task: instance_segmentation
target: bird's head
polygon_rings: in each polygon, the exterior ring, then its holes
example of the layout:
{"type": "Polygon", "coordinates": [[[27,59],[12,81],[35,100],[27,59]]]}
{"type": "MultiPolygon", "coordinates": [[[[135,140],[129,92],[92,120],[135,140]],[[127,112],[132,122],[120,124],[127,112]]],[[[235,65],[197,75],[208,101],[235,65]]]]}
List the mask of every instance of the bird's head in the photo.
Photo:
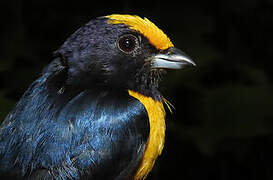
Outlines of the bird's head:
{"type": "Polygon", "coordinates": [[[66,84],[72,86],[78,86],[86,88],[97,88],[101,87],[115,89],[131,89],[142,93],[148,95],[157,89],[161,73],[166,69],[179,69],[191,65],[195,65],[191,59],[181,51],[174,46],[166,34],[150,21],[145,18],[143,19],[137,16],[116,14],[97,18],[91,21],[79,29],[67,39],[65,43],[56,51],[56,55],[61,57],[67,69],[66,84]]]}

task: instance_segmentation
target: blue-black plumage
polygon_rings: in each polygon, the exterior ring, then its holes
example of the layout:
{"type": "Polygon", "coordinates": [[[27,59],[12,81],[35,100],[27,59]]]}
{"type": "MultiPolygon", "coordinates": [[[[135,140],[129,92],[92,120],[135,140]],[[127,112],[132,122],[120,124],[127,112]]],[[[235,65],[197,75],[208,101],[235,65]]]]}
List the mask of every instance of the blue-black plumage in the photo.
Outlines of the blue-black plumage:
{"type": "Polygon", "coordinates": [[[0,128],[0,177],[14,179],[56,179],[60,180],[77,179],[144,179],[150,171],[156,158],[160,154],[163,147],[165,132],[164,109],[162,103],[163,99],[158,89],[160,77],[165,68],[178,69],[190,64],[194,65],[193,61],[175,48],[166,35],[147,19],[142,19],[137,16],[123,15],[114,15],[94,19],[73,33],[54,54],[53,60],[44,70],[40,77],[32,83],[14,108],[5,119],[0,128]],[[156,131],[155,126],[161,130],[156,131]],[[157,105],[154,109],[152,105],[157,105]],[[159,141],[155,143],[151,141],[159,141]]]}
{"type": "Polygon", "coordinates": [[[45,169],[49,171],[52,177],[58,179],[66,179],[79,178],[86,173],[89,174],[91,179],[110,179],[114,177],[125,177],[132,173],[131,170],[135,168],[144,150],[148,135],[149,124],[147,120],[147,115],[142,104],[132,97],[130,97],[126,91],[122,92],[94,90],[89,89],[78,93],[73,98],[67,97],[65,93],[58,96],[62,96],[62,102],[58,101],[57,95],[51,95],[51,91],[46,86],[46,82],[50,75],[46,72],[37,80],[36,80],[26,92],[15,108],[6,118],[0,130],[1,135],[0,144],[1,159],[0,170],[2,174],[12,171],[12,177],[17,176],[31,177],[31,175],[38,176],[39,172],[45,169]],[[104,171],[107,169],[108,173],[99,173],[104,171]]]}

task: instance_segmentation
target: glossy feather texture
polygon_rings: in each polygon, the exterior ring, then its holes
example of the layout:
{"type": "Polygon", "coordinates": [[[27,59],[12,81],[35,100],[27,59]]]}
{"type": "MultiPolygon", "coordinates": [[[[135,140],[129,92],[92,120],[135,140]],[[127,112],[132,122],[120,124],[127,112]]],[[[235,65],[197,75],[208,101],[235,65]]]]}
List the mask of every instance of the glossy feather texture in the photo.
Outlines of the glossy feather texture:
{"type": "Polygon", "coordinates": [[[54,52],[54,59],[37,80],[33,82],[13,110],[5,119],[0,128],[0,178],[5,179],[55,179],[59,180],[78,179],[144,179],[151,170],[157,157],[161,152],[163,147],[165,131],[164,112],[161,95],[157,88],[160,80],[160,76],[163,71],[159,69],[152,69],[151,59],[157,54],[167,48],[173,46],[168,37],[150,21],[137,16],[121,15],[95,18],[83,26],[70,36],[58,50],[54,52]],[[125,33],[137,38],[136,48],[130,53],[123,53],[116,44],[125,33]]]}
{"type": "Polygon", "coordinates": [[[47,87],[47,82],[51,74],[45,73],[42,77],[35,81],[27,91],[11,113],[6,118],[0,130],[0,172],[4,178],[10,177],[14,178],[22,176],[26,178],[65,179],[75,178],[110,179],[129,178],[136,169],[141,159],[149,133],[149,125],[147,119],[147,115],[143,105],[132,97],[128,95],[127,91],[121,92],[99,91],[87,90],[76,93],[72,96],[65,93],[61,95],[55,94],[47,87]]]}

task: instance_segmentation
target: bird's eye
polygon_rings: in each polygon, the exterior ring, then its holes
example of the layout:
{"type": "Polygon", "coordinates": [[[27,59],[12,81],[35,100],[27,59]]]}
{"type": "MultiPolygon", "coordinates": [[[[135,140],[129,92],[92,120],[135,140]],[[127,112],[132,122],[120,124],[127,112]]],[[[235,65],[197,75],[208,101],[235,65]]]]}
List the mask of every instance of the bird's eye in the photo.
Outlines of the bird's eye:
{"type": "Polygon", "coordinates": [[[120,50],[126,53],[130,53],[134,51],[137,46],[138,38],[135,36],[131,34],[129,34],[121,36],[119,40],[118,41],[118,46],[120,50]]]}

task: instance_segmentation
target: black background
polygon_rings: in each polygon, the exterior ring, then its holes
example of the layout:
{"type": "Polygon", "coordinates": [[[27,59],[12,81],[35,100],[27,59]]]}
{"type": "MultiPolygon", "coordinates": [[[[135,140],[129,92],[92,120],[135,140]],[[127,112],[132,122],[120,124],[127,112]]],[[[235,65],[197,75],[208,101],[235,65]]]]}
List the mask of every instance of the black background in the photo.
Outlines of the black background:
{"type": "Polygon", "coordinates": [[[161,84],[161,92],[175,107],[173,114],[167,113],[167,136],[164,150],[148,179],[181,179],[185,180],[206,179],[216,179],[221,180],[242,179],[273,179],[273,141],[272,137],[273,121],[273,70],[273,0],[243,0],[209,1],[188,0],[182,1],[157,1],[153,3],[148,1],[102,1],[98,2],[78,0],[74,1],[38,0],[0,0],[0,121],[4,118],[32,81],[38,77],[43,67],[52,60],[52,52],[58,48],[68,36],[81,26],[93,18],[114,13],[123,13],[136,14],[148,18],[162,29],[171,39],[175,46],[181,49],[193,58],[197,64],[197,68],[180,71],[173,71],[168,73],[161,84]]]}

